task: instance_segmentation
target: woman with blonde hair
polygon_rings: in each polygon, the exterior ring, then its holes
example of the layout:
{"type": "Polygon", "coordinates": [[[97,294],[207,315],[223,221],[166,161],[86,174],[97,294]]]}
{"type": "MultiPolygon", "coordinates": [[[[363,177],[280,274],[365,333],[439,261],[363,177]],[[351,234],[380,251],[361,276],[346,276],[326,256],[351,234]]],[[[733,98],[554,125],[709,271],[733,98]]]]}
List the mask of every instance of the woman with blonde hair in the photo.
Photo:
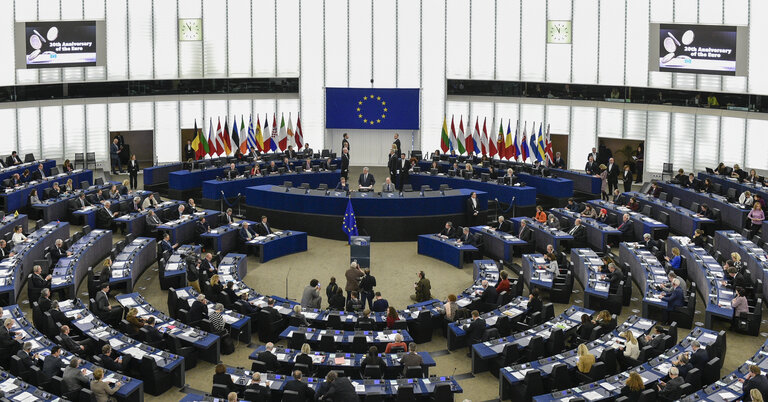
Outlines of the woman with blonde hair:
{"type": "Polygon", "coordinates": [[[665,256],[667,263],[667,271],[675,271],[675,274],[680,269],[682,260],[679,248],[675,247],[671,249],[672,258],[665,256]]]}
{"type": "Polygon", "coordinates": [[[626,358],[633,359],[637,359],[640,353],[639,344],[633,333],[629,330],[621,333],[620,336],[626,340],[624,346],[620,346],[618,349],[623,352],[619,357],[618,361],[623,368],[629,367],[630,365],[626,358]]]}
{"type": "Polygon", "coordinates": [[[74,190],[73,181],[70,177],[66,182],[64,190],[65,193],[72,193],[74,190]]]}
{"type": "Polygon", "coordinates": [[[220,282],[220,278],[218,274],[214,274],[209,278],[210,285],[212,289],[212,294],[216,295],[218,298],[218,296],[222,290],[223,292],[223,286],[220,282]]]}
{"type": "Polygon", "coordinates": [[[593,321],[595,324],[600,325],[606,325],[610,323],[612,319],[610,312],[607,310],[601,310],[593,321]]]}
{"type": "Polygon", "coordinates": [[[290,325],[292,325],[299,324],[296,326],[300,326],[309,327],[309,325],[306,318],[302,312],[302,308],[300,304],[296,304],[293,309],[294,313],[292,317],[293,324],[290,325]]]}
{"type": "Polygon", "coordinates": [[[585,344],[581,342],[577,349],[577,367],[580,372],[585,374],[590,372],[592,366],[595,362],[595,355],[591,354],[585,344]]]}
{"type": "Polygon", "coordinates": [[[109,282],[111,278],[111,269],[112,261],[109,257],[104,260],[99,276],[99,281],[101,284],[108,283],[110,283],[109,282]]]}
{"type": "Polygon", "coordinates": [[[743,262],[739,253],[737,252],[732,252],[730,256],[731,258],[731,262],[730,260],[729,265],[735,268],[741,273],[743,273],[745,266],[743,262]]]}
{"type": "Polygon", "coordinates": [[[626,381],[624,386],[621,391],[621,395],[627,396],[628,400],[633,402],[638,400],[645,387],[644,386],[642,377],[636,372],[632,371],[626,381]]]}
{"type": "Polygon", "coordinates": [[[117,400],[112,396],[119,390],[122,385],[120,381],[116,382],[114,388],[110,386],[107,382],[102,381],[104,374],[104,370],[101,368],[96,368],[93,372],[93,380],[90,381],[90,388],[96,401],[97,402],[109,402],[117,400]]]}
{"type": "Polygon", "coordinates": [[[600,177],[601,181],[601,198],[606,201],[610,200],[609,199],[609,189],[607,179],[607,168],[605,164],[600,164],[599,167],[600,173],[595,176],[600,177]]]}
{"type": "Polygon", "coordinates": [[[750,397],[752,402],[763,402],[764,400],[762,395],[758,388],[752,388],[750,391],[750,397]]]}
{"type": "Polygon", "coordinates": [[[137,308],[133,307],[128,310],[126,317],[126,321],[128,321],[134,329],[137,333],[145,324],[145,320],[137,316],[138,312],[137,308]]]}
{"type": "Polygon", "coordinates": [[[300,351],[302,352],[296,356],[295,361],[296,364],[303,364],[307,366],[307,371],[302,370],[304,375],[309,375],[313,370],[313,361],[310,355],[311,351],[311,346],[307,343],[302,344],[300,351]]]}

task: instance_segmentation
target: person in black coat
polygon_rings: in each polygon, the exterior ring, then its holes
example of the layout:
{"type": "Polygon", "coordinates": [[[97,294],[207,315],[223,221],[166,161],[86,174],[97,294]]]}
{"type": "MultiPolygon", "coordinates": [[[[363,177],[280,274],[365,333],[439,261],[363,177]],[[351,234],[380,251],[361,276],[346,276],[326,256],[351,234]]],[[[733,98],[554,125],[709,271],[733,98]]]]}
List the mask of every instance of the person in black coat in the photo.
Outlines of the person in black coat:
{"type": "Polygon", "coordinates": [[[348,179],[350,161],[348,151],[347,149],[343,149],[341,159],[341,177],[348,179]]]}
{"type": "Polygon", "coordinates": [[[493,230],[509,233],[513,230],[512,225],[510,221],[505,220],[504,216],[503,215],[499,215],[498,220],[498,222],[492,226],[493,230]]]}
{"type": "Polygon", "coordinates": [[[193,147],[192,146],[192,141],[187,139],[187,143],[184,148],[184,161],[187,161],[191,159],[194,160],[196,159],[195,155],[195,151],[193,147]]]}
{"type": "Polygon", "coordinates": [[[323,401],[337,401],[346,402],[359,401],[359,398],[352,383],[345,377],[338,377],[337,371],[330,371],[326,376],[323,391],[318,390],[318,400],[323,401]]]}
{"type": "Polygon", "coordinates": [[[273,342],[268,342],[265,346],[265,350],[258,354],[256,360],[263,362],[267,371],[272,372],[278,368],[278,362],[277,358],[273,352],[274,346],[273,342]]]}
{"type": "Polygon", "coordinates": [[[448,221],[450,222],[446,222],[444,229],[438,235],[448,238],[456,238],[457,236],[456,230],[457,229],[453,228],[452,222],[448,221]]]}
{"type": "Polygon", "coordinates": [[[207,318],[208,316],[207,302],[205,297],[203,294],[199,294],[196,299],[189,308],[188,315],[189,322],[193,323],[201,321],[203,318],[207,318]]]}
{"type": "Polygon", "coordinates": [[[378,366],[383,374],[386,368],[386,364],[384,360],[378,355],[378,350],[376,346],[371,346],[368,353],[361,362],[361,370],[364,372],[367,366],[378,366]]]}
{"type": "Polygon", "coordinates": [[[482,280],[481,283],[484,289],[481,298],[481,302],[487,304],[491,305],[496,306],[498,305],[497,300],[498,302],[498,294],[494,286],[489,286],[488,280],[482,280]]]}
{"type": "Polygon", "coordinates": [[[295,370],[293,373],[293,380],[288,381],[285,385],[283,391],[294,391],[298,393],[298,400],[308,401],[312,401],[315,393],[313,389],[309,387],[306,383],[301,381],[302,376],[302,372],[299,370],[295,370]]]}
{"type": "Polygon", "coordinates": [[[744,397],[743,401],[747,402],[751,401],[750,391],[753,389],[757,389],[763,396],[768,396],[768,377],[762,375],[760,367],[756,365],[750,365],[748,374],[742,379],[738,380],[743,383],[743,388],[744,397]]]}
{"type": "Polygon", "coordinates": [[[44,313],[50,310],[52,305],[52,302],[50,298],[50,290],[46,288],[41,290],[41,294],[37,301],[38,306],[41,312],[44,313]]]}
{"type": "Polygon", "coordinates": [[[689,361],[694,368],[697,368],[703,372],[709,359],[708,353],[705,349],[701,349],[699,341],[694,340],[691,344],[692,350],[689,361]]]}
{"type": "Polygon", "coordinates": [[[98,356],[101,360],[102,366],[108,370],[118,372],[122,372],[126,371],[129,366],[132,356],[130,355],[121,356],[113,359],[113,352],[111,347],[109,344],[105,344],[102,348],[102,353],[98,356]]]}
{"type": "Polygon", "coordinates": [[[630,192],[633,180],[633,175],[629,165],[625,165],[623,170],[622,173],[622,177],[624,192],[630,192]]]}
{"type": "Polygon", "coordinates": [[[140,169],[138,162],[136,159],[136,154],[132,155],[131,154],[131,158],[128,163],[128,170],[130,178],[130,187],[132,191],[138,187],[137,179],[138,173],[140,169]]]}
{"type": "Polygon", "coordinates": [[[470,350],[468,354],[471,353],[472,344],[479,343],[482,339],[486,328],[486,324],[484,320],[480,319],[480,314],[478,310],[473,310],[471,314],[471,323],[464,326],[463,330],[464,329],[467,334],[468,344],[470,350]]]}
{"type": "Polygon", "coordinates": [[[266,380],[264,385],[261,385],[261,376],[259,372],[254,372],[250,384],[246,387],[246,391],[250,390],[261,397],[265,401],[269,400],[270,392],[270,382],[266,380]]]}
{"type": "Polygon", "coordinates": [[[573,237],[573,248],[584,247],[586,246],[586,228],[580,223],[582,223],[581,219],[576,219],[573,227],[569,230],[568,234],[573,237]]]}
{"type": "Polygon", "coordinates": [[[329,299],[329,309],[336,311],[342,311],[345,309],[346,299],[343,293],[344,292],[342,288],[337,288],[336,293],[332,295],[329,299]]]}
{"type": "Polygon", "coordinates": [[[145,322],[145,325],[141,328],[144,328],[146,332],[145,338],[145,342],[151,344],[159,342],[163,340],[163,335],[155,326],[155,320],[154,316],[149,316],[145,322]]]}
{"type": "Polygon", "coordinates": [[[533,289],[529,295],[528,310],[531,314],[537,312],[541,312],[543,307],[543,303],[539,297],[539,293],[538,289],[533,289]]]}
{"type": "Polygon", "coordinates": [[[50,274],[45,277],[42,276],[42,267],[36,264],[33,268],[33,273],[29,278],[28,285],[30,289],[30,293],[32,297],[32,300],[36,300],[40,295],[43,289],[50,289],[51,282],[52,276],[50,274]]]}
{"type": "Polygon", "coordinates": [[[466,203],[466,215],[468,226],[475,226],[480,224],[480,208],[479,203],[476,192],[472,192],[469,198],[466,203]]]}
{"type": "Polygon", "coordinates": [[[226,366],[220,363],[216,365],[215,369],[215,373],[213,376],[213,385],[222,385],[226,386],[227,393],[237,391],[236,386],[233,381],[230,375],[226,371],[226,366]]]}
{"type": "Polygon", "coordinates": [[[586,341],[590,339],[592,332],[595,328],[595,324],[593,323],[590,315],[585,313],[581,317],[581,323],[578,328],[576,333],[578,339],[582,341],[586,341]]]}
{"type": "Polygon", "coordinates": [[[518,238],[523,241],[530,242],[533,240],[533,231],[528,226],[528,221],[526,220],[522,220],[521,223],[520,231],[518,233],[518,238]]]}
{"type": "Polygon", "coordinates": [[[230,303],[233,303],[238,300],[238,296],[234,290],[234,282],[232,281],[228,281],[224,290],[225,294],[226,293],[229,298],[230,303]]]}
{"type": "Polygon", "coordinates": [[[31,352],[32,346],[32,342],[25,342],[22,347],[22,349],[18,351],[16,355],[21,359],[22,366],[25,367],[30,368],[34,366],[37,366],[37,362],[40,357],[37,353],[33,354],[31,352]]]}
{"type": "Polygon", "coordinates": [[[102,208],[98,208],[96,214],[96,224],[97,228],[102,229],[111,229],[115,226],[113,221],[114,217],[118,215],[118,212],[111,212],[110,208],[112,203],[109,201],[105,201],[102,208]]]}
{"type": "Polygon", "coordinates": [[[610,263],[608,266],[609,274],[604,275],[604,280],[609,281],[609,293],[614,293],[619,289],[620,283],[624,278],[622,271],[618,269],[614,263],[610,263]]]}
{"type": "Polygon", "coordinates": [[[51,258],[51,266],[55,266],[58,261],[62,258],[66,256],[70,256],[72,254],[66,250],[62,240],[58,238],[55,242],[54,247],[50,250],[51,258]]]}
{"type": "Polygon", "coordinates": [[[261,236],[266,236],[273,233],[271,227],[268,222],[268,218],[265,216],[261,216],[261,220],[260,220],[259,224],[256,225],[255,229],[257,234],[261,236]]]}

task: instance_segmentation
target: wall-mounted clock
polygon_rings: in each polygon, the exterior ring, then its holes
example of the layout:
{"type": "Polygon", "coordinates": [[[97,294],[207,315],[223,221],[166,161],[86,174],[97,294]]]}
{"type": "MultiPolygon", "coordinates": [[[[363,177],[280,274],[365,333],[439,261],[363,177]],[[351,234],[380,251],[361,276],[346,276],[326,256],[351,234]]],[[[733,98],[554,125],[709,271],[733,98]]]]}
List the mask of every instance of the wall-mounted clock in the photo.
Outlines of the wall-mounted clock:
{"type": "Polygon", "coordinates": [[[202,18],[187,18],[185,19],[179,19],[178,22],[179,33],[178,35],[179,41],[202,41],[202,18]]]}
{"type": "Polygon", "coordinates": [[[572,22],[568,20],[547,20],[547,43],[552,44],[570,44],[572,40],[572,22]]]}

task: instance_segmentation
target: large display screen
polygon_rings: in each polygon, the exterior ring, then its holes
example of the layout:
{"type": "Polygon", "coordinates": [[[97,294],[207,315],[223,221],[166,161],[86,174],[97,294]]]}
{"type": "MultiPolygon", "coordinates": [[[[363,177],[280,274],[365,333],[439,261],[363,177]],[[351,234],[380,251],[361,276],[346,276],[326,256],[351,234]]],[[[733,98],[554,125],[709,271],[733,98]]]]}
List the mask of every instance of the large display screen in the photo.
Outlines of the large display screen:
{"type": "Polygon", "coordinates": [[[659,24],[658,51],[658,70],[664,72],[678,72],[729,75],[736,75],[737,67],[737,27],[732,26],[667,24],[659,24]]]}
{"type": "Polygon", "coordinates": [[[104,57],[103,52],[104,46],[103,42],[104,35],[99,33],[103,31],[103,21],[37,21],[23,23],[23,28],[17,25],[16,52],[16,68],[45,68],[84,67],[102,65],[104,57]],[[23,38],[24,44],[19,42],[23,38]],[[19,34],[23,35],[20,39],[19,34]]]}

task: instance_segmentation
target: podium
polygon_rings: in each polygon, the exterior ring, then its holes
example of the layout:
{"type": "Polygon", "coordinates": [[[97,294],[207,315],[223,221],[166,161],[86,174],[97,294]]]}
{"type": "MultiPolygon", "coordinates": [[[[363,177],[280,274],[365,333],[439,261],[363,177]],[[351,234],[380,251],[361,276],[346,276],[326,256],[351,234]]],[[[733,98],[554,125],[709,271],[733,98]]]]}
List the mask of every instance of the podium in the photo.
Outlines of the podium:
{"type": "Polygon", "coordinates": [[[356,260],[361,268],[370,268],[370,236],[351,236],[350,253],[350,262],[356,260]]]}

